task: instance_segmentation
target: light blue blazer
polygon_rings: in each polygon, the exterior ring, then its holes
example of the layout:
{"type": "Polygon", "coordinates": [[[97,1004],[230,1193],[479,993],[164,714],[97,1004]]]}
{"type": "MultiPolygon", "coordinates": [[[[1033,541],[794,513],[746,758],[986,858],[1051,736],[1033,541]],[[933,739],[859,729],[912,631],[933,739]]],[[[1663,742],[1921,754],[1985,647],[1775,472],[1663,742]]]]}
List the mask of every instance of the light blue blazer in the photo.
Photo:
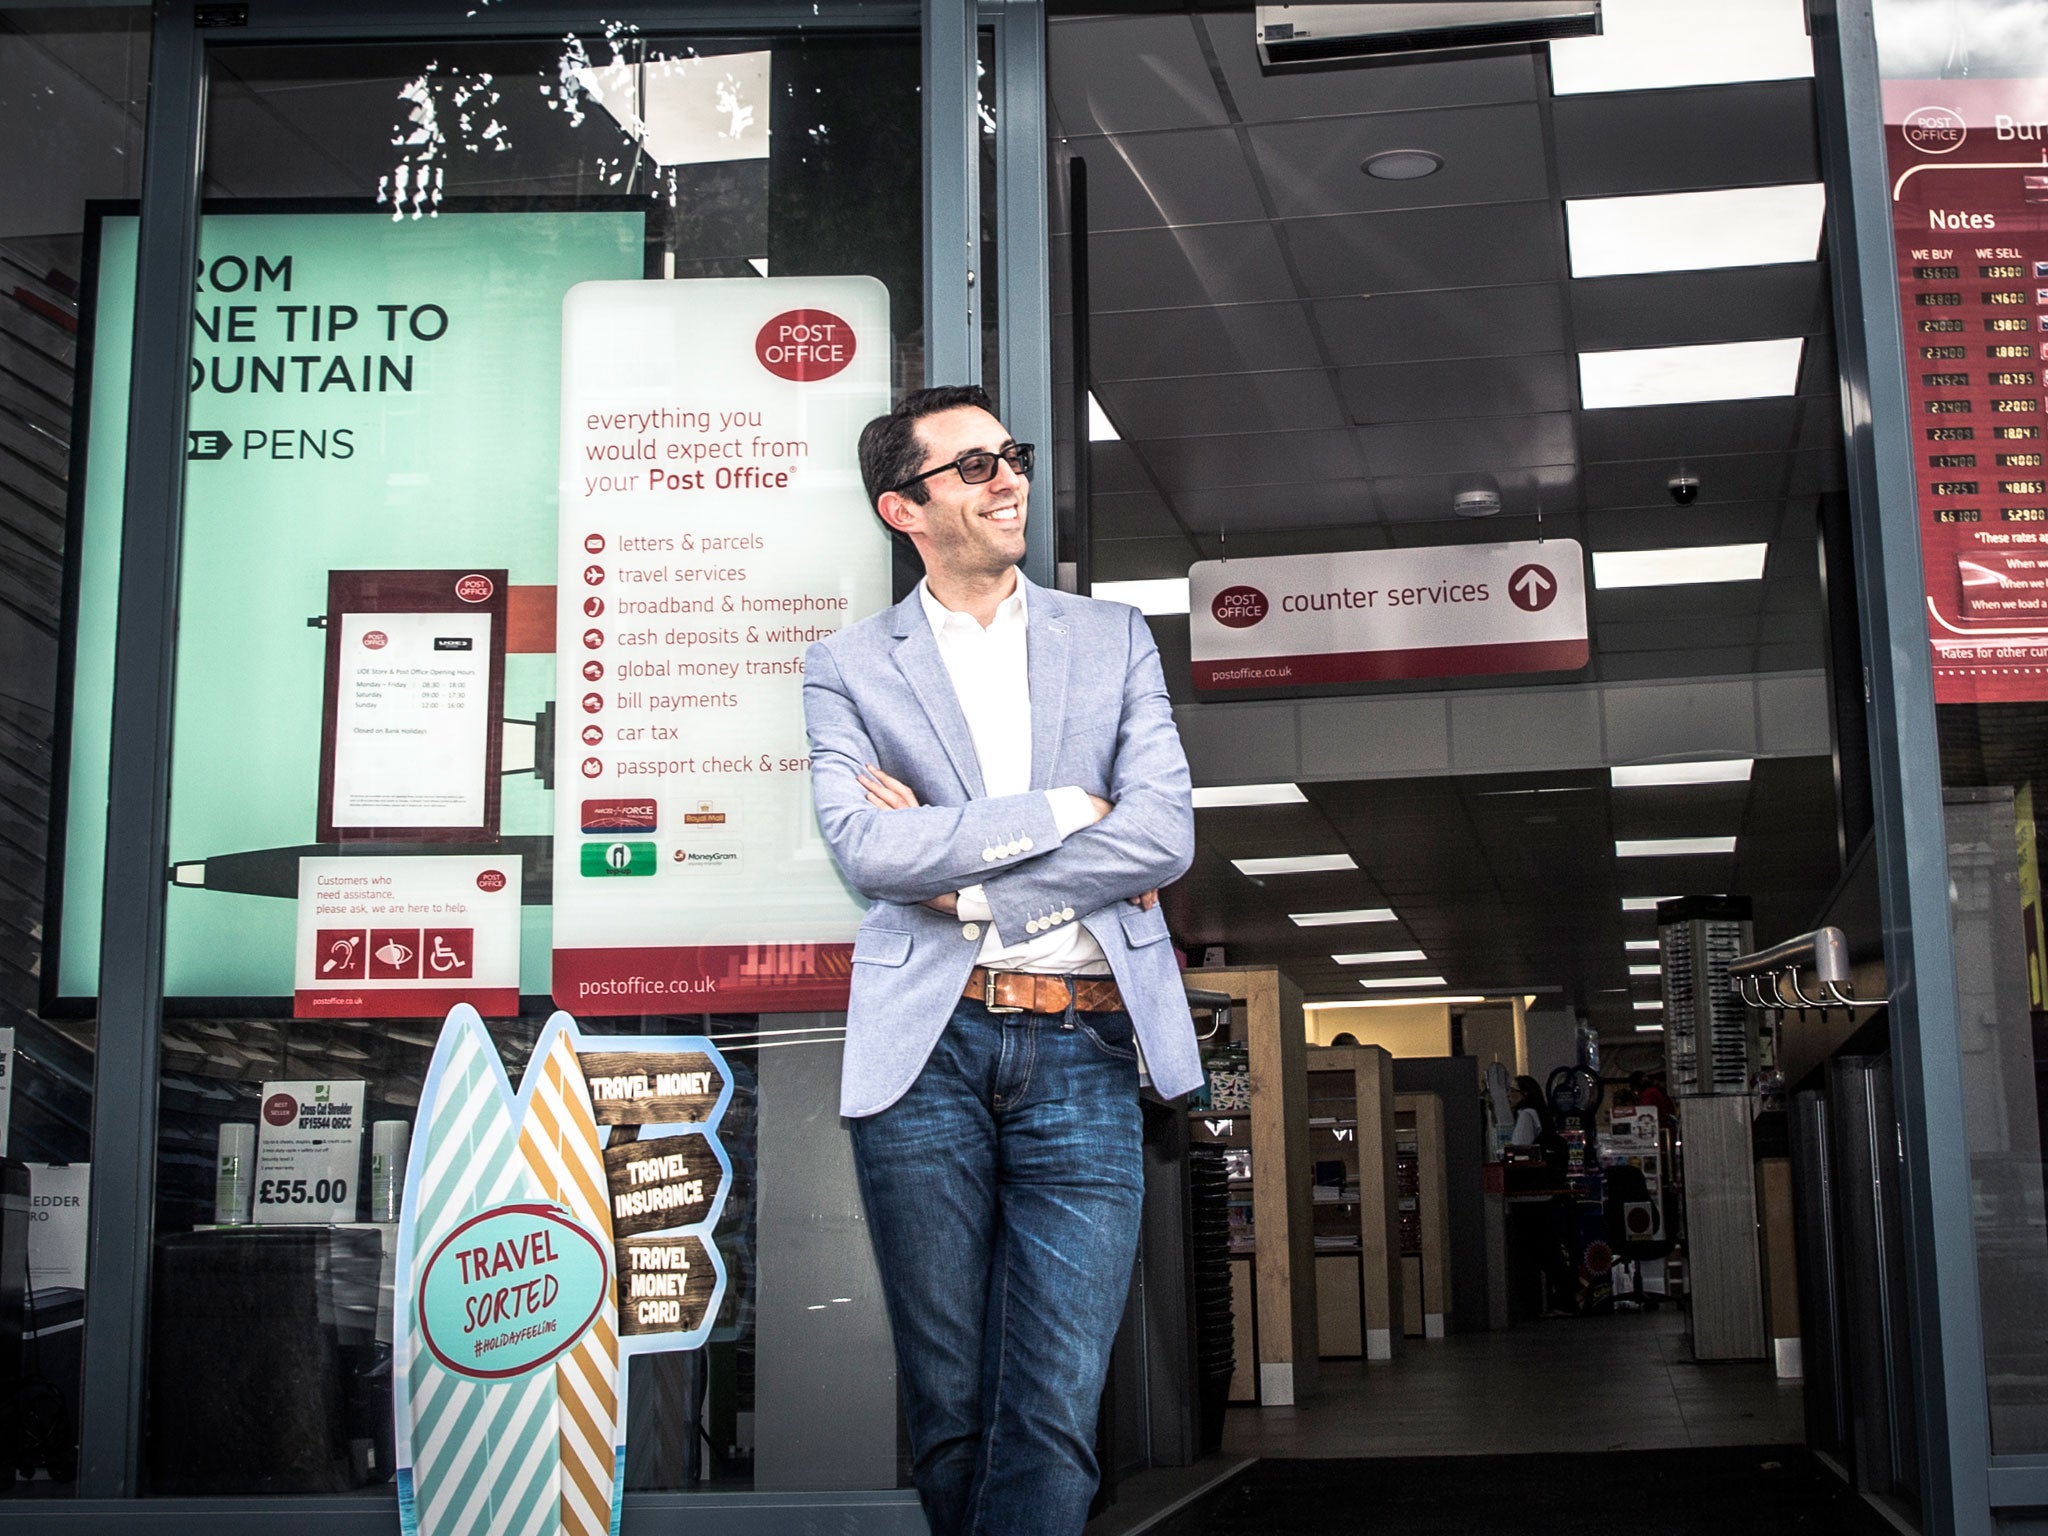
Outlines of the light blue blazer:
{"type": "Polygon", "coordinates": [[[846,881],[872,902],[856,937],[842,1081],[841,1114],[859,1118],[887,1108],[909,1088],[950,1019],[985,938],[921,902],[979,883],[1004,941],[1010,944],[1065,921],[1079,921],[1103,948],[1131,1016],[1156,1090],[1170,1099],[1195,1089],[1204,1075],[1163,910],[1141,911],[1126,899],[1177,880],[1193,859],[1191,782],[1150,631],[1135,608],[1026,585],[1027,648],[1032,731],[1031,792],[987,798],[970,732],[918,595],[812,645],[806,654],[804,694],[816,805],[823,834],[846,881]],[[1071,784],[1114,803],[1111,813],[1063,840],[1044,790],[1071,784]],[[871,762],[914,789],[920,808],[883,811],[869,805],[855,775],[871,762]]]}

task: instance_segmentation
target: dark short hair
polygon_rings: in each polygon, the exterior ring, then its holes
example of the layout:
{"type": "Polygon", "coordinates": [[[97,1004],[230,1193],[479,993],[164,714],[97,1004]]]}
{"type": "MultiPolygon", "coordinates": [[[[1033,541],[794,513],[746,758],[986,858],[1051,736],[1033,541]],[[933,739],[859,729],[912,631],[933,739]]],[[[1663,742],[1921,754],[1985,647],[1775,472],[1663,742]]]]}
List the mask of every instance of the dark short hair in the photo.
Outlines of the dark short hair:
{"type": "MultiPolygon", "coordinates": [[[[866,495],[877,509],[881,494],[920,473],[926,449],[917,438],[916,424],[926,417],[962,407],[973,407],[996,414],[988,393],[979,385],[933,386],[910,393],[886,415],[875,418],[864,427],[858,440],[858,454],[866,495]]],[[[921,505],[929,499],[928,483],[920,482],[901,491],[906,499],[921,505]]]]}

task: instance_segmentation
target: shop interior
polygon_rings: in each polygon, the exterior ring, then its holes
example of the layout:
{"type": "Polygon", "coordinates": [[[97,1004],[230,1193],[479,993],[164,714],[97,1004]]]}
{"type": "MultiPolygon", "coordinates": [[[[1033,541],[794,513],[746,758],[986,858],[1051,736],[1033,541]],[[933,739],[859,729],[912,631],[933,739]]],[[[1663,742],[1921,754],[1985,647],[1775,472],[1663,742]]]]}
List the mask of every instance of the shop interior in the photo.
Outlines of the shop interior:
{"type": "MultiPolygon", "coordinates": [[[[1155,1529],[1259,1460],[1332,1465],[1302,1497],[1397,1511],[1392,1480],[1429,1457],[1600,1454],[1582,1479],[1635,1479],[1719,1510],[1663,1453],[1738,1447],[1737,1490],[1797,1449],[1910,1527],[1919,1490],[1902,1311],[1889,1048],[1884,995],[1814,85],[1799,3],[1608,1],[1603,37],[1262,61],[1252,8],[1053,5],[1046,43],[1055,452],[1033,513],[1056,521],[1060,581],[1148,611],[1198,785],[1196,865],[1164,899],[1211,1072],[1195,1105],[1147,1110],[1155,1157],[1144,1251],[1104,1410],[1100,1536],[1155,1529]],[[1192,561],[1566,540],[1587,554],[1590,663],[1580,671],[1340,684],[1303,694],[1197,692],[1185,608],[1192,561]],[[1730,1005],[1729,963],[1827,925],[1845,934],[1843,990],[1821,1011],[1730,1005]],[[1624,379],[1588,359],[1687,347],[1624,379]],[[1764,383],[1720,370],[1762,357],[1764,383]]],[[[157,1494],[390,1496],[388,1245],[243,1226],[217,1179],[226,1128],[256,1123],[267,1081],[366,1079],[365,1121],[408,1123],[434,1046],[433,1025],[294,1020],[276,998],[182,989],[173,965],[165,1011],[147,1473],[157,1494]],[[385,1261],[352,1334],[303,1302],[335,1257],[385,1261]],[[277,1299],[278,1351],[248,1352],[221,1276],[277,1299]],[[278,1357],[332,1388],[287,1416],[266,1408],[278,1357]]],[[[725,1308],[702,1351],[633,1363],[633,1494],[907,1489],[885,1318],[838,1125],[833,1015],[711,1015],[609,1021],[624,1033],[710,1033],[734,1069],[725,1308]]],[[[555,42],[479,42],[461,55],[462,80],[503,79],[514,148],[467,158],[451,127],[446,208],[649,207],[648,276],[875,272],[889,280],[898,389],[923,380],[922,246],[916,205],[917,37],[848,34],[609,44],[679,56],[749,51],[814,99],[777,107],[773,156],[646,174],[599,113],[571,121],[555,42]]],[[[0,525],[35,556],[30,595],[3,594],[44,691],[0,725],[8,761],[29,759],[59,713],[62,551],[87,268],[83,201],[135,197],[137,83],[148,45],[130,21],[37,43],[66,62],[66,91],[121,124],[53,236],[0,241],[20,302],[0,316],[0,525]]],[[[254,48],[215,65],[208,216],[319,200],[367,212],[392,166],[393,101],[437,86],[420,46],[254,48]]],[[[21,1042],[10,1152],[53,1167],[86,1164],[96,1036],[89,991],[43,984],[32,943],[52,876],[37,845],[17,848],[15,930],[0,954],[21,1042]]],[[[45,1385],[46,1437],[26,1487],[62,1494],[73,1470],[81,1284],[46,1290],[26,1334],[45,1385]]],[[[173,846],[172,941],[286,894],[262,860],[274,848],[173,846]]],[[[1991,788],[1951,815],[1952,857],[1971,891],[2012,878],[2014,795],[1991,788]]],[[[2038,752],[1996,722],[1945,721],[1958,779],[2019,784],[2038,752]]],[[[550,1007],[530,984],[491,1038],[516,1076],[550,1007]]],[[[984,98],[984,271],[995,271],[997,112],[984,98]]],[[[2014,1434],[2041,1346],[2000,1339],[2014,1434]]],[[[391,1228],[373,1188],[343,1233],[391,1228]]],[[[1455,1480],[1435,1469],[1418,1484],[1461,1519],[1455,1480]]],[[[2039,1233],[2000,1284],[2037,1285],[2039,1233]]],[[[2013,1176],[2039,1195],[2039,1129],[2013,1176]]],[[[27,790],[38,828],[65,810],[27,790]]]]}
{"type": "MultiPolygon", "coordinates": [[[[1205,1178],[1228,1259],[1195,1266],[1195,1313],[1229,1316],[1228,1385],[1209,1392],[1202,1444],[1224,1456],[1341,1459],[1612,1452],[1599,1480],[1678,1448],[1812,1445],[1892,1509],[1912,1508],[1911,1458],[1868,1438],[1901,1404],[1840,1406],[1842,1359],[1803,1352],[1800,1306],[1843,1311],[1801,1273],[1782,1029],[1770,1015],[1722,1002],[1727,961],[1832,922],[1849,922],[1859,960],[1874,951],[1868,847],[1857,664],[1814,86],[1799,6],[1750,4],[1673,14],[1613,4],[1600,38],[1445,51],[1445,37],[1360,40],[1288,63],[1260,43],[1277,10],[1139,7],[1056,16],[1049,29],[1056,363],[1061,423],[1088,451],[1057,492],[1088,585],[1150,612],[1198,784],[1198,862],[1166,899],[1194,997],[1213,993],[1210,1089],[1187,1126],[1199,1232],[1205,1178]],[[1187,568],[1197,561],[1569,538],[1590,553],[1590,664],[1580,673],[1431,678],[1283,692],[1200,693],[1191,682],[1187,568]],[[1597,355],[1660,349],[1685,381],[1606,388],[1597,355]],[[1772,382],[1717,376],[1713,351],[1761,342],[1787,354],[1772,382]]],[[[1198,1370],[1225,1371],[1212,1323],[1198,1370]]]]}

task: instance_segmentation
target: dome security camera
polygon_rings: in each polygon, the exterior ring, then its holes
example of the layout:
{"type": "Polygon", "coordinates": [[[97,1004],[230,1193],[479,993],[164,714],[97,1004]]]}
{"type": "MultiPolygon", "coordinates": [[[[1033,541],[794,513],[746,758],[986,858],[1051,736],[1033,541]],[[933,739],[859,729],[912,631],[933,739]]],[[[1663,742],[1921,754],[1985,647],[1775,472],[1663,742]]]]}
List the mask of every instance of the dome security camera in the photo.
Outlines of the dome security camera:
{"type": "Polygon", "coordinates": [[[1667,488],[1673,502],[1680,507],[1690,506],[1697,500],[1700,490],[1700,481],[1695,477],[1681,474],[1673,477],[1667,482],[1667,488]]]}

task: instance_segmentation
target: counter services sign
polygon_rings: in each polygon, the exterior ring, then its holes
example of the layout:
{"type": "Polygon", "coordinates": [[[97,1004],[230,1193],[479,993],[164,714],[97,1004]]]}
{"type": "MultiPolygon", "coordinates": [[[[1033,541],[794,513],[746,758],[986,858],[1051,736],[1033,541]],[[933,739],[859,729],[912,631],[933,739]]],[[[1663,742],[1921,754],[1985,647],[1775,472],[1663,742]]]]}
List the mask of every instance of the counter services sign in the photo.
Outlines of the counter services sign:
{"type": "Polygon", "coordinates": [[[1200,562],[1190,570],[1190,624],[1194,683],[1202,690],[1262,689],[1383,680],[1573,670],[1587,665],[1589,650],[1582,549],[1573,539],[1200,562]]]}
{"type": "Polygon", "coordinates": [[[606,1536],[619,1528],[629,1358],[637,1353],[692,1349],[704,1343],[725,1291],[726,1272],[713,1235],[730,1183],[730,1163],[716,1133],[732,1094],[731,1072],[705,1037],[633,1037],[631,1053],[599,1049],[561,1012],[547,1024],[515,1096],[479,1015],[465,1003],[448,1014],[422,1095],[406,1176],[394,1282],[403,1307],[392,1372],[401,1528],[405,1536],[544,1530],[571,1536],[606,1536]]]}

